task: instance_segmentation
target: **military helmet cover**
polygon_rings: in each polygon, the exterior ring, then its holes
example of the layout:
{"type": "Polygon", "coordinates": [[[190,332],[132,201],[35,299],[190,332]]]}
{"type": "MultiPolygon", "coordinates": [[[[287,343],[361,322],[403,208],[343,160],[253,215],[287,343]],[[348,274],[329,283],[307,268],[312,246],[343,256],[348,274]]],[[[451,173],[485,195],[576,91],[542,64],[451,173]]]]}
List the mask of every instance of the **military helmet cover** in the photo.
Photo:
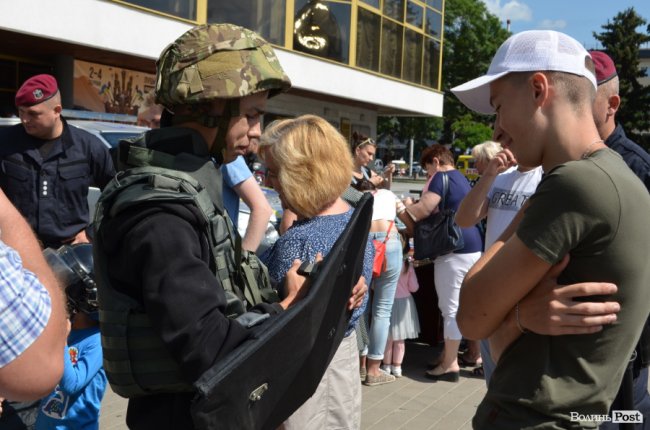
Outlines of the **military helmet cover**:
{"type": "Polygon", "coordinates": [[[254,32],[239,26],[228,24],[205,24],[192,28],[163,50],[157,65],[156,102],[169,107],[176,105],[202,103],[215,99],[227,99],[238,98],[268,90],[271,96],[289,89],[291,85],[289,78],[284,72],[270,44],[254,32]]]}

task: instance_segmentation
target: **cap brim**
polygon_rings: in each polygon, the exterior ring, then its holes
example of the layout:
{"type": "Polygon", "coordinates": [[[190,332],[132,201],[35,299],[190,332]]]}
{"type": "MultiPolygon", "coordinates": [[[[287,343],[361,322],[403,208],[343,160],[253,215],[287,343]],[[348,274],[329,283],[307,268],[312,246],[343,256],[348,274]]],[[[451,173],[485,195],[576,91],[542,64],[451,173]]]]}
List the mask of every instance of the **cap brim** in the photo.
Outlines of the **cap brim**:
{"type": "Polygon", "coordinates": [[[506,71],[495,74],[482,76],[450,89],[462,103],[470,109],[482,114],[494,114],[495,112],[490,103],[490,84],[510,72],[506,71]]]}

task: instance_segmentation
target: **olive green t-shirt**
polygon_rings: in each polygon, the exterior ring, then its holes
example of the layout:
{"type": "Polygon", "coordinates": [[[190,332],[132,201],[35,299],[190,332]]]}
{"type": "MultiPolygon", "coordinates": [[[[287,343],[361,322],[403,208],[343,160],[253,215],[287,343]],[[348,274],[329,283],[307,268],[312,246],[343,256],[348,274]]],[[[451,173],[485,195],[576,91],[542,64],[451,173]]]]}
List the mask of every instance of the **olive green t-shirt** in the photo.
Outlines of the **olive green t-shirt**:
{"type": "MultiPolygon", "coordinates": [[[[560,284],[596,281],[614,282],[619,290],[612,298],[621,304],[617,322],[607,326],[599,333],[584,335],[546,336],[529,333],[521,335],[502,355],[490,382],[486,396],[480,405],[474,418],[474,426],[479,429],[564,428],[596,428],[598,421],[575,422],[576,415],[606,415],[619,387],[627,363],[637,342],[650,310],[650,229],[647,222],[650,211],[650,196],[642,183],[614,151],[603,149],[592,154],[588,159],[569,162],[552,169],[541,182],[517,231],[517,235],[530,250],[546,262],[554,264],[569,252],[571,261],[558,280],[560,284]]],[[[598,302],[603,297],[591,297],[598,302]]]]}

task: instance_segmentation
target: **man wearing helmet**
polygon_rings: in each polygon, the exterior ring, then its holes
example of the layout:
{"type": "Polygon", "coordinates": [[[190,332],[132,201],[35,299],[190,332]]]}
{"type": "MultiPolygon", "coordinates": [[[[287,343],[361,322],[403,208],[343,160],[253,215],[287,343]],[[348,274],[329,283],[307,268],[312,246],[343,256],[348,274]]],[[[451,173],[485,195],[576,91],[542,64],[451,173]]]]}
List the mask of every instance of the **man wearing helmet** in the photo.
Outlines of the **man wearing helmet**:
{"type": "MultiPolygon", "coordinates": [[[[112,324],[119,325],[124,313],[122,306],[128,307],[128,316],[144,317],[145,325],[154,334],[146,340],[164,344],[156,367],[145,365],[138,371],[133,363],[152,351],[138,344],[129,353],[127,361],[119,362],[121,350],[115,349],[115,354],[104,344],[105,367],[113,389],[130,398],[126,422],[130,429],[194,429],[190,409],[194,393],[191,386],[204,372],[249,337],[251,325],[278,314],[302,298],[304,279],[296,274],[299,262],[295,262],[285,281],[286,297],[278,303],[257,305],[243,316],[256,315],[257,322],[249,324],[226,317],[227,301],[225,282],[219,281],[218,259],[212,258],[215,229],[207,230],[204,211],[175,199],[148,201],[135,207],[110,202],[106,190],[99,203],[97,229],[95,243],[95,269],[97,274],[102,337],[108,336],[112,324]],[[130,373],[121,372],[124,364],[130,373]]],[[[289,88],[290,84],[269,44],[253,32],[230,24],[200,25],[188,31],[164,50],[157,64],[157,102],[165,106],[160,129],[149,131],[138,143],[121,142],[117,157],[122,168],[133,167],[138,160],[193,176],[206,191],[213,206],[221,206],[221,177],[215,164],[229,161],[245,153],[251,141],[259,138],[261,117],[266,107],[267,98],[289,88]]],[[[350,299],[350,305],[360,302],[366,288],[361,284],[350,299]]],[[[119,332],[114,336],[118,343],[124,340],[119,332]]],[[[118,172],[114,185],[122,178],[118,172]]]]}

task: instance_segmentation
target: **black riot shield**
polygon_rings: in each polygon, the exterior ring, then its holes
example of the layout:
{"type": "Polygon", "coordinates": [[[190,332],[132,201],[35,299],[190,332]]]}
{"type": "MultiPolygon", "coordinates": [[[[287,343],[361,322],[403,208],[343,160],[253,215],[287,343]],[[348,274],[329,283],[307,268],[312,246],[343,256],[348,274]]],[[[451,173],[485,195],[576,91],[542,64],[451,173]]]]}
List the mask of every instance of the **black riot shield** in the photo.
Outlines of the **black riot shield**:
{"type": "Polygon", "coordinates": [[[310,276],[311,285],[306,297],[281,315],[255,329],[254,336],[230,353],[202,375],[195,385],[198,393],[192,404],[192,415],[196,429],[275,429],[314,393],[324,373],[344,335],[350,315],[346,305],[353,287],[361,276],[365,248],[367,243],[372,211],[372,197],[367,193],[359,202],[347,226],[329,253],[310,276]]]}

